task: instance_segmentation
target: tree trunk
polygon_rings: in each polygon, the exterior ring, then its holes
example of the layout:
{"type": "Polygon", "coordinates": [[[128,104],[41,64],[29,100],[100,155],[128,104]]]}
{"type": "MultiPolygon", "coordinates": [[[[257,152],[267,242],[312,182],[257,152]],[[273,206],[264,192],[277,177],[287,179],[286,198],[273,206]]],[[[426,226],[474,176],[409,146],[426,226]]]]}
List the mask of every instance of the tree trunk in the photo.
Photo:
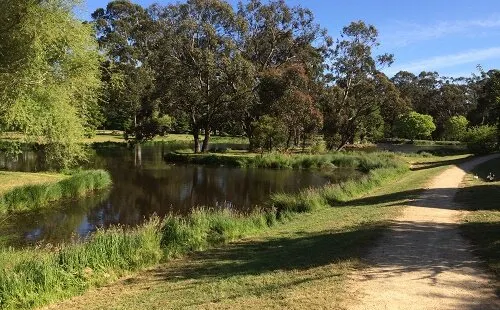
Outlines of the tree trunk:
{"type": "Polygon", "coordinates": [[[199,132],[199,130],[198,129],[194,129],[193,131],[194,145],[194,151],[195,153],[199,153],[200,151],[199,132]]]}
{"type": "Polygon", "coordinates": [[[202,146],[202,150],[200,150],[204,153],[208,152],[209,146],[210,132],[210,128],[207,126],[204,131],[205,131],[205,135],[202,146]]]}
{"type": "Polygon", "coordinates": [[[289,149],[290,149],[290,146],[292,138],[292,130],[290,130],[289,129],[288,134],[286,145],[286,148],[289,149]]]}
{"type": "Polygon", "coordinates": [[[249,121],[244,121],[243,124],[245,132],[246,135],[249,141],[248,151],[253,151],[255,148],[253,140],[253,133],[254,129],[253,127],[249,121]]]}

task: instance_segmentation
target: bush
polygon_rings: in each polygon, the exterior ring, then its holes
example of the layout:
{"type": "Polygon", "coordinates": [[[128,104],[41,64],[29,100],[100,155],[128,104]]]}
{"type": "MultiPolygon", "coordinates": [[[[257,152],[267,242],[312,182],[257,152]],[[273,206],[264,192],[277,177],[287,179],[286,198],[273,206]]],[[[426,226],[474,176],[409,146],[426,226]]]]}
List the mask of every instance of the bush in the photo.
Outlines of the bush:
{"type": "Polygon", "coordinates": [[[254,148],[264,149],[270,151],[276,148],[284,146],[287,138],[287,129],[285,124],[280,120],[276,118],[265,115],[258,121],[253,123],[254,128],[255,128],[251,142],[254,148]]]}
{"type": "Polygon", "coordinates": [[[467,129],[469,122],[465,116],[454,116],[448,119],[444,125],[444,135],[446,139],[450,140],[463,141],[467,133],[467,129]]]}
{"type": "Polygon", "coordinates": [[[396,120],[394,129],[395,133],[398,137],[410,139],[412,142],[417,138],[428,138],[436,128],[432,116],[428,115],[420,114],[416,112],[411,112],[407,115],[403,116],[396,120]]]}
{"type": "Polygon", "coordinates": [[[498,135],[497,128],[493,126],[487,125],[470,128],[467,133],[466,136],[467,147],[470,152],[474,154],[486,154],[494,152],[498,149],[498,135]]]}

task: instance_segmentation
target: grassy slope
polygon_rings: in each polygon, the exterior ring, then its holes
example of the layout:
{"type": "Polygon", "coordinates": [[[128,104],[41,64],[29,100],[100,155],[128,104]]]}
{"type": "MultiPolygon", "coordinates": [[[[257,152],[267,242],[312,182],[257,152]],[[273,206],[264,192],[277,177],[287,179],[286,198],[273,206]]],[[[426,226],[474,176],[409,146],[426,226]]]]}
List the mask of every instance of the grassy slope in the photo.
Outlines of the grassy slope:
{"type": "Polygon", "coordinates": [[[218,248],[194,254],[187,258],[173,261],[137,276],[123,280],[110,287],[100,289],[55,306],[54,309],[128,309],[145,308],[155,309],[190,308],[303,308],[305,304],[313,308],[341,308],[346,299],[346,277],[353,269],[363,267],[359,259],[367,248],[372,245],[383,230],[387,220],[396,216],[405,202],[418,194],[428,180],[461,159],[461,157],[449,157],[441,159],[427,158],[419,161],[427,163],[418,165],[420,169],[378,189],[366,197],[348,202],[341,207],[323,209],[311,214],[296,215],[294,220],[284,225],[279,225],[238,242],[218,248]]]}
{"type": "Polygon", "coordinates": [[[68,175],[51,173],[34,173],[16,172],[12,172],[0,171],[0,195],[16,187],[39,184],[48,183],[55,183],[69,177],[68,175]]]}
{"type": "Polygon", "coordinates": [[[476,167],[472,173],[465,178],[462,188],[457,195],[457,200],[463,207],[471,212],[466,213],[463,219],[462,229],[465,236],[471,240],[476,249],[478,254],[485,260],[488,266],[496,275],[500,281],[500,181],[498,181],[500,176],[500,159],[494,159],[476,167]],[[491,172],[495,174],[497,181],[493,182],[486,182],[486,176],[491,172]],[[474,179],[473,174],[479,177],[474,179]]]}

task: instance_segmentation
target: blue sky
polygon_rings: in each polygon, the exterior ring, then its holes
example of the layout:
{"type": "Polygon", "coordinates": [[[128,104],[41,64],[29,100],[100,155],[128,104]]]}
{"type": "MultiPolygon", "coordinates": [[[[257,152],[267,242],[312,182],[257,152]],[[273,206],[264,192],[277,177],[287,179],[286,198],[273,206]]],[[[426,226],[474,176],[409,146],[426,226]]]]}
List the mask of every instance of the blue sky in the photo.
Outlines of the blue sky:
{"type": "MultiPolygon", "coordinates": [[[[361,19],[375,26],[379,30],[381,45],[377,52],[388,52],[394,54],[396,60],[392,67],[384,71],[390,76],[402,69],[416,73],[423,71],[438,71],[441,75],[452,76],[462,76],[477,72],[476,67],[479,63],[486,70],[500,67],[500,0],[494,0],[386,0],[382,1],[358,0],[341,1],[335,0],[286,0],[291,5],[300,5],[313,11],[318,22],[334,37],[338,37],[342,27],[352,21],[361,19]]],[[[84,4],[80,16],[88,16],[97,8],[106,6],[107,1],[87,0],[84,4]]],[[[155,2],[162,4],[177,2],[165,0],[152,1],[148,0],[133,1],[146,7],[155,2]]],[[[229,0],[234,4],[238,0],[229,0]]]]}

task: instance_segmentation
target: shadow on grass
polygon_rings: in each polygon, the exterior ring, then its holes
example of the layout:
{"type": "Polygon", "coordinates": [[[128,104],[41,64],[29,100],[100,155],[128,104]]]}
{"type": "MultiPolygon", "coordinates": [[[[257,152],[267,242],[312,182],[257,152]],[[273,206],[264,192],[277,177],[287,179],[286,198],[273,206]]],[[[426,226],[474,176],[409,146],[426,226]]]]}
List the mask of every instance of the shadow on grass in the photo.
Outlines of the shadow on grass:
{"type": "Polygon", "coordinates": [[[450,160],[441,161],[427,162],[418,162],[414,163],[412,168],[411,169],[412,171],[416,171],[430,169],[444,166],[453,165],[459,165],[468,161],[470,161],[473,156],[468,156],[468,157],[450,160]]]}
{"type": "MultiPolygon", "coordinates": [[[[189,259],[176,264],[170,264],[151,271],[148,278],[151,283],[147,286],[154,286],[160,283],[167,285],[166,291],[181,291],[187,294],[198,285],[209,284],[218,287],[216,283],[225,283],[233,280],[234,286],[222,295],[237,298],[244,296],[275,293],[310,281],[324,281],[328,278],[336,277],[340,280],[350,272],[352,267],[359,267],[363,265],[351,265],[342,269],[341,263],[359,259],[365,256],[368,249],[377,241],[384,243],[386,238],[379,238],[386,229],[383,225],[369,227],[359,227],[351,231],[337,232],[326,231],[315,234],[300,234],[286,238],[243,242],[237,243],[191,255],[189,259]],[[277,271],[291,271],[293,275],[283,275],[277,274],[271,279],[267,277],[257,280],[246,280],[240,276],[257,276],[269,274],[277,271]],[[330,273],[320,272],[314,268],[328,266],[330,273]],[[339,263],[337,267],[329,265],[339,263]]],[[[361,269],[362,277],[360,281],[367,281],[375,278],[384,279],[401,276],[411,272],[421,272],[423,278],[433,284],[446,282],[450,289],[457,288],[488,294],[488,287],[479,286],[473,281],[464,282],[462,277],[440,278],[441,273],[458,273],[472,276],[484,276],[476,267],[481,262],[470,256],[467,244],[462,242],[456,224],[438,224],[431,222],[397,222],[391,223],[391,248],[376,260],[378,269],[361,269]]],[[[458,302],[462,309],[496,309],[491,307],[491,300],[474,300],[459,297],[458,302]]],[[[201,306],[203,301],[193,301],[193,306],[201,306]]],[[[441,296],[442,299],[458,299],[452,296],[441,296]]],[[[135,281],[131,279],[124,285],[134,285],[135,281]]]]}
{"type": "MultiPolygon", "coordinates": [[[[461,228],[464,235],[471,240],[474,246],[474,251],[486,260],[489,268],[494,273],[498,280],[500,280],[500,222],[470,222],[462,225],[461,228]]],[[[500,297],[500,282],[497,289],[497,293],[500,297]]]]}
{"type": "Polygon", "coordinates": [[[157,271],[157,275],[166,280],[176,280],[213,277],[218,278],[226,278],[238,275],[253,275],[282,270],[304,270],[337,262],[361,257],[366,253],[366,249],[384,232],[384,225],[366,227],[344,232],[324,232],[317,234],[309,234],[303,233],[287,238],[277,238],[268,240],[236,243],[190,255],[190,260],[194,260],[198,264],[189,264],[184,267],[157,271]]]}
{"type": "Polygon", "coordinates": [[[472,210],[500,210],[500,185],[479,185],[462,189],[452,188],[423,189],[399,192],[383,195],[366,197],[349,201],[344,203],[335,203],[334,207],[351,206],[364,206],[381,204],[385,204],[389,206],[396,205],[401,205],[408,204],[412,206],[431,208],[457,210],[461,209],[472,210]],[[470,196],[473,192],[474,196],[470,196]],[[456,203],[449,203],[453,201],[456,203]]]}

